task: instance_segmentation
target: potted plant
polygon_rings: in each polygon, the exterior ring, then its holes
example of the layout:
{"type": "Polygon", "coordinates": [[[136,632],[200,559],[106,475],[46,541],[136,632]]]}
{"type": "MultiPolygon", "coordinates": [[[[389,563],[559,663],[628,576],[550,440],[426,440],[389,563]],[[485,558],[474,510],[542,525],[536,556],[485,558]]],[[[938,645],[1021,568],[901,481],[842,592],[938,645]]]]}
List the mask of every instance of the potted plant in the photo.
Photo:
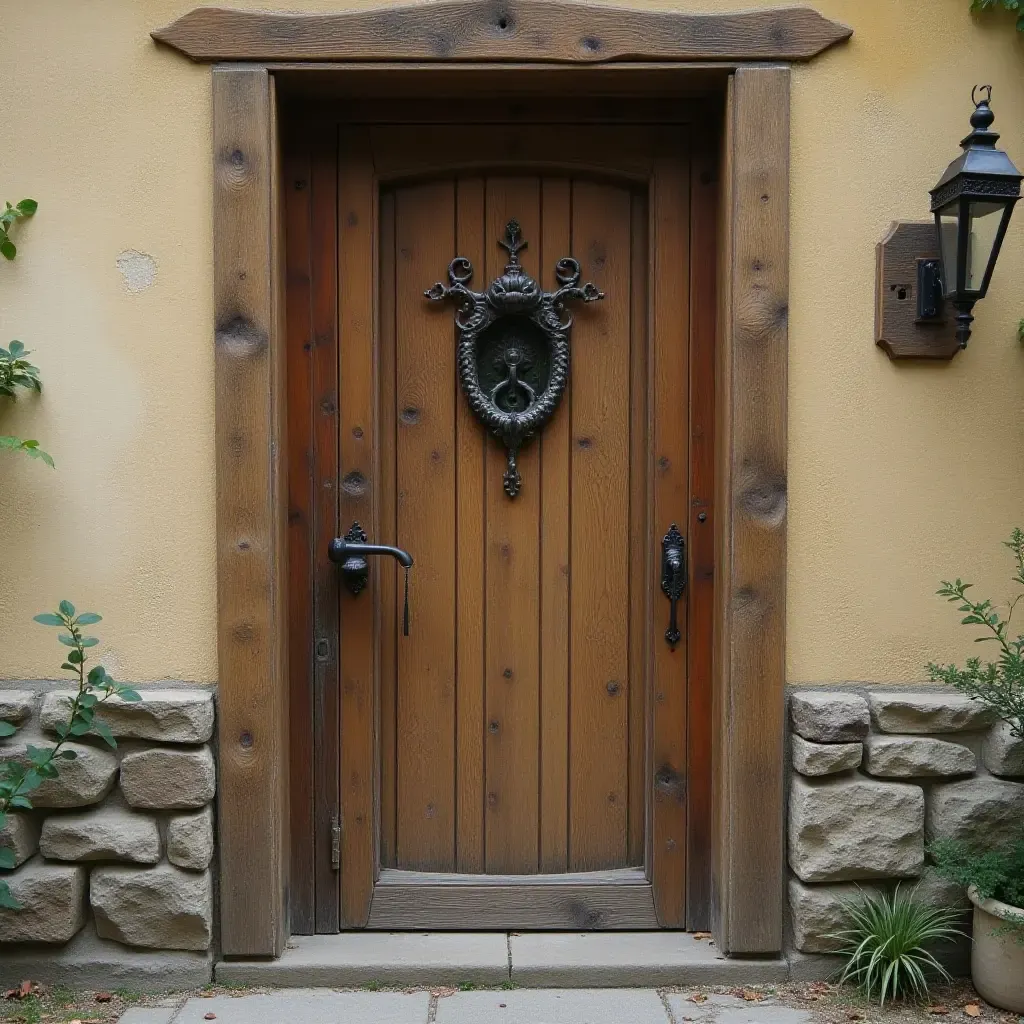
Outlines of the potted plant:
{"type": "MultiPolygon", "coordinates": [[[[993,1005],[1024,1015],[1024,822],[1017,840],[1002,846],[989,847],[946,841],[935,842],[929,850],[941,872],[966,886],[974,909],[972,964],[972,979],[978,992],[993,1005]]],[[[1024,595],[1023,590],[1010,602],[1004,618],[988,599],[977,603],[966,595],[970,586],[959,579],[951,583],[944,580],[938,594],[957,604],[964,617],[961,624],[981,627],[984,632],[976,641],[989,641],[998,645],[998,660],[984,663],[978,658],[969,658],[965,666],[929,664],[928,669],[932,681],[940,681],[989,706],[1007,725],[1012,736],[1024,742],[1024,635],[1012,636],[1009,629],[1014,608],[1024,595]]],[[[1024,589],[1024,532],[1016,528],[1006,545],[1013,553],[1016,569],[1013,581],[1024,589]]]]}

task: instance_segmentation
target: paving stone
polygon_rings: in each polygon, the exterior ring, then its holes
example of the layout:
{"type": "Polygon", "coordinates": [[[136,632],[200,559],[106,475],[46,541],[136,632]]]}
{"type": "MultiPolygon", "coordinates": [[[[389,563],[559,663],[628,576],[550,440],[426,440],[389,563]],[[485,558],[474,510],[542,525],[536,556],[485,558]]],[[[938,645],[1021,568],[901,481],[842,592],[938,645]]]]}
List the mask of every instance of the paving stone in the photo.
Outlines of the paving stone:
{"type": "Polygon", "coordinates": [[[436,1014],[436,1024],[671,1024],[658,993],[649,989],[604,989],[550,990],[518,990],[487,992],[461,992],[439,999],[436,1014]]]}
{"type": "MultiPolygon", "coordinates": [[[[112,789],[117,776],[117,758],[111,753],[85,744],[69,743],[63,748],[76,754],[75,760],[60,760],[57,779],[47,780],[30,795],[35,808],[68,808],[92,805],[103,799],[112,789]]],[[[28,766],[27,745],[45,748],[51,746],[53,741],[42,736],[29,736],[23,734],[0,748],[0,764],[13,760],[28,766]]]]}
{"type": "Polygon", "coordinates": [[[337,992],[320,989],[296,989],[292,990],[232,997],[194,998],[187,1001],[174,1019],[175,1024],[205,1024],[206,1014],[215,1013],[217,1024],[366,1024],[426,1024],[430,999],[429,992],[404,993],[396,992],[337,992]]]}
{"type": "Polygon", "coordinates": [[[35,854],[38,845],[39,833],[38,821],[33,815],[16,812],[9,812],[4,826],[0,830],[0,848],[13,850],[16,868],[35,854]]]}
{"type": "Polygon", "coordinates": [[[986,735],[983,747],[983,760],[988,771],[997,776],[1024,777],[1024,739],[1014,736],[1008,723],[999,721],[986,735]]]}
{"type": "Polygon", "coordinates": [[[209,947],[212,934],[212,885],[210,872],[196,873],[183,871],[171,865],[162,864],[150,868],[114,867],[94,869],[90,883],[90,899],[99,936],[134,946],[163,949],[203,950],[209,947]]]}
{"type": "Polygon", "coordinates": [[[864,768],[867,773],[876,777],[905,778],[969,775],[977,770],[977,759],[973,751],[964,745],[927,737],[872,736],[867,740],[864,768]]]}
{"type": "MultiPolygon", "coordinates": [[[[214,722],[213,692],[204,690],[182,689],[148,690],[143,688],[141,702],[125,702],[114,696],[97,708],[96,718],[106,723],[115,737],[147,739],[168,743],[198,744],[207,742],[212,737],[214,722]]],[[[58,724],[67,720],[69,699],[74,697],[73,691],[54,691],[44,698],[40,715],[40,725],[43,730],[53,733],[58,724]]]]}
{"type": "Polygon", "coordinates": [[[177,816],[169,819],[167,827],[167,857],[172,864],[192,870],[204,870],[211,862],[214,849],[213,807],[208,806],[193,814],[177,816]]]}
{"type": "Polygon", "coordinates": [[[917,877],[924,866],[924,794],[918,786],[859,778],[811,781],[794,775],[791,782],[789,810],[789,864],[803,882],[841,881],[887,877],[917,877]]]}
{"type": "MultiPolygon", "coordinates": [[[[807,1024],[812,1016],[809,1011],[777,1005],[767,1005],[763,1002],[745,1002],[741,1000],[742,1006],[722,1008],[713,1016],[714,1024],[807,1024]]],[[[694,1004],[688,1001],[685,995],[676,993],[666,996],[675,1021],[683,1021],[685,1017],[693,1017],[694,1004]]]]}
{"type": "Polygon", "coordinates": [[[513,933],[509,938],[512,968],[511,978],[515,984],[535,988],[601,988],[701,984],[754,984],[786,981],[788,966],[783,959],[728,959],[707,940],[698,940],[687,932],[657,932],[513,933]]]}
{"type": "Polygon", "coordinates": [[[815,742],[849,742],[862,740],[870,730],[870,715],[867,701],[859,695],[840,691],[795,691],[790,696],[790,716],[794,731],[807,740],[815,742]]]}
{"type": "Polygon", "coordinates": [[[118,1024],[171,1024],[176,1012],[176,1007],[132,1007],[125,1011],[118,1019],[118,1024]]]}
{"type": "Polygon", "coordinates": [[[844,903],[878,892],[876,887],[862,887],[849,883],[826,885],[805,885],[797,878],[790,878],[788,887],[793,943],[796,949],[804,953],[822,953],[834,951],[841,947],[842,941],[831,937],[837,932],[846,927],[848,918],[844,903]]]}
{"type": "Polygon", "coordinates": [[[182,749],[156,747],[125,754],[121,764],[121,788],[128,803],[133,807],[155,809],[185,809],[202,807],[212,799],[215,793],[215,768],[213,755],[209,747],[182,749]]]}
{"type": "Polygon", "coordinates": [[[813,777],[833,774],[852,770],[860,766],[863,755],[863,744],[859,742],[851,743],[817,743],[806,740],[794,733],[791,737],[792,761],[794,769],[804,775],[813,777]]]}
{"type": "Polygon", "coordinates": [[[1024,820],[1024,784],[990,777],[980,777],[937,787],[929,796],[926,825],[928,840],[951,839],[972,844],[983,843],[988,848],[1010,842],[1019,835],[1021,821],[1024,820]]]}
{"type": "Polygon", "coordinates": [[[18,690],[0,691],[0,720],[20,724],[26,721],[31,715],[36,695],[32,691],[18,690]]]}
{"type": "Polygon", "coordinates": [[[504,932],[466,933],[449,932],[413,933],[348,932],[332,935],[292,936],[280,959],[271,961],[221,961],[216,966],[216,980],[220,983],[266,986],[308,987],[325,986],[338,988],[376,983],[393,986],[474,984],[498,988],[508,980],[508,947],[504,932]]]}
{"type": "Polygon", "coordinates": [[[105,806],[90,812],[48,816],[44,822],[39,842],[40,851],[47,859],[69,861],[125,861],[146,864],[156,864],[161,858],[160,832],[156,817],[138,814],[119,806],[105,806]]]}
{"type": "Polygon", "coordinates": [[[85,894],[87,869],[80,866],[48,864],[40,858],[35,858],[20,867],[3,875],[12,895],[21,905],[21,910],[0,909],[0,943],[24,942],[65,943],[79,931],[85,922],[85,894]]]}
{"type": "Polygon", "coordinates": [[[113,990],[121,988],[142,992],[159,992],[194,989],[210,983],[212,976],[212,954],[209,950],[201,952],[133,949],[111,940],[98,939],[92,922],[88,922],[69,943],[58,946],[21,945],[6,948],[0,956],[0,987],[11,988],[27,977],[50,989],[59,986],[79,990],[113,990]]]}
{"type": "Polygon", "coordinates": [[[928,692],[897,692],[873,691],[870,695],[871,715],[875,726],[880,732],[921,734],[958,732],[984,729],[993,723],[995,715],[987,706],[958,693],[928,692]]]}

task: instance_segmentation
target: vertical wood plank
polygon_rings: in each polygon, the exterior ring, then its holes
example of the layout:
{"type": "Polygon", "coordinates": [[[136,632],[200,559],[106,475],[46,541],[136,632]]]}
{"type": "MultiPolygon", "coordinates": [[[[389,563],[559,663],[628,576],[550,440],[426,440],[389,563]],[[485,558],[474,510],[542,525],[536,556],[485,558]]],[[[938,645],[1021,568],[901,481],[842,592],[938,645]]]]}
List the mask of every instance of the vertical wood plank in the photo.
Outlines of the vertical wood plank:
{"type": "MultiPolygon", "coordinates": [[[[338,198],[339,252],[338,256],[339,332],[339,376],[344,390],[339,422],[339,530],[343,533],[357,519],[371,538],[376,531],[376,391],[375,358],[376,186],[367,132],[351,128],[342,134],[339,149],[338,198]]],[[[375,731],[374,596],[378,566],[372,566],[370,587],[357,598],[341,587],[340,614],[341,648],[341,721],[340,784],[342,841],[341,926],[365,926],[374,882],[376,852],[374,811],[375,731]]]]}
{"type": "MultiPolygon", "coordinates": [[[[506,454],[492,438],[488,443],[485,469],[486,547],[486,761],[485,828],[486,870],[492,873],[534,873],[538,868],[539,788],[537,757],[523,757],[523,751],[536,751],[539,741],[539,530],[540,462],[538,445],[530,444],[520,453],[519,466],[524,484],[516,499],[508,499],[501,486],[506,454]]],[[[532,276],[538,276],[541,227],[539,183],[536,178],[489,178],[486,190],[486,282],[501,273],[507,258],[497,244],[510,218],[518,219],[529,246],[521,255],[523,265],[532,276]]]]}
{"type": "MultiPolygon", "coordinates": [[[[487,440],[485,430],[477,420],[460,390],[453,358],[449,357],[454,395],[456,423],[456,537],[457,543],[456,648],[457,707],[456,718],[456,863],[459,872],[475,873],[484,872],[484,595],[484,471],[487,440]]],[[[485,262],[484,211],[484,182],[482,178],[461,178],[457,184],[457,251],[479,269],[474,288],[483,288],[482,271],[485,262]]],[[[454,353],[458,338],[453,326],[450,344],[454,353]]]]}
{"type": "Polygon", "coordinates": [[[289,140],[284,161],[283,190],[286,217],[287,383],[289,538],[288,602],[290,622],[289,651],[290,754],[290,908],[292,933],[309,934],[315,933],[314,784],[314,724],[312,572],[313,515],[312,508],[312,388],[311,257],[310,246],[311,198],[309,143],[295,134],[289,140]]]}
{"type": "MultiPolygon", "coordinates": [[[[570,436],[573,377],[570,373],[569,391],[544,429],[539,441],[541,462],[540,549],[541,650],[540,659],[540,840],[539,867],[542,872],[568,871],[568,807],[570,520],[570,436]]],[[[547,178],[542,181],[543,232],[540,244],[541,287],[551,292],[559,286],[554,273],[557,261],[572,252],[570,180],[566,178],[547,178]]],[[[575,351],[575,337],[570,341],[575,351]]]]}
{"type": "Polygon", "coordinates": [[[713,721],[712,716],[712,667],[714,607],[714,386],[716,298],[717,156],[706,140],[712,133],[699,132],[692,158],[691,190],[690,333],[690,498],[689,502],[690,572],[687,599],[688,669],[687,804],[687,830],[688,834],[686,918],[690,930],[709,929],[711,918],[712,796],[713,721]]]}
{"type": "MultiPolygon", "coordinates": [[[[394,191],[389,189],[380,195],[379,369],[380,409],[379,426],[380,535],[382,543],[397,545],[397,499],[396,448],[397,418],[395,369],[396,292],[395,213],[394,191]]],[[[380,814],[380,866],[396,867],[397,787],[397,702],[399,626],[398,605],[398,565],[392,559],[380,559],[378,579],[379,656],[380,814]]]]}
{"type": "Polygon", "coordinates": [[[331,933],[339,928],[339,876],[331,861],[333,819],[340,813],[339,770],[340,759],[339,628],[339,572],[327,556],[329,542],[338,535],[339,505],[339,417],[337,297],[338,238],[336,229],[338,181],[336,133],[332,131],[311,133],[311,186],[312,199],[311,244],[311,379],[313,527],[312,538],[313,625],[315,715],[314,719],[316,806],[315,820],[316,932],[331,933]]]}
{"type": "MultiPolygon", "coordinates": [[[[653,484],[652,489],[652,513],[657,559],[660,566],[661,538],[674,521],[685,538],[688,526],[688,403],[689,381],[688,353],[689,295],[689,163],[687,154],[679,151],[656,160],[652,201],[653,249],[653,300],[651,367],[653,484]]],[[[669,618],[669,603],[660,590],[659,579],[652,618],[652,664],[653,704],[652,727],[653,788],[651,864],[658,918],[663,927],[685,926],[686,843],[686,689],[687,641],[686,632],[673,651],[663,637],[669,618]]],[[[685,626],[685,607],[680,610],[680,627],[685,626]]]]}
{"type": "Polygon", "coordinates": [[[397,861],[401,868],[453,871],[455,864],[455,562],[455,414],[453,378],[452,310],[427,304],[422,292],[447,269],[455,248],[454,182],[450,180],[399,189],[396,194],[397,294],[396,367],[399,419],[397,446],[398,504],[398,543],[417,559],[410,581],[411,636],[399,640],[397,861]]]}
{"type": "Polygon", "coordinates": [[[740,68],[732,79],[725,189],[726,248],[722,279],[724,315],[720,327],[718,475],[723,487],[718,505],[717,679],[716,732],[721,739],[717,799],[723,809],[717,838],[720,861],[717,889],[716,934],[724,952],[767,953],[781,949],[784,871],[783,766],[785,653],[787,320],[788,316],[789,72],[786,67],[740,68]]]}
{"type": "Polygon", "coordinates": [[[650,678],[649,671],[649,633],[652,575],[652,532],[649,515],[648,486],[650,471],[648,416],[648,349],[649,321],[648,266],[649,256],[647,196],[636,192],[631,198],[630,375],[629,596],[629,766],[628,861],[630,865],[644,865],[648,816],[647,749],[650,678]]]}
{"type": "Polygon", "coordinates": [[[628,745],[629,502],[630,456],[630,256],[631,204],[628,190],[576,179],[572,197],[572,242],[586,279],[606,293],[607,299],[597,306],[574,309],[571,426],[571,538],[569,765],[569,869],[581,871],[623,866],[627,850],[628,745]]]}
{"type": "Polygon", "coordinates": [[[278,956],[283,950],[287,921],[285,899],[288,859],[284,832],[287,819],[287,602],[285,593],[287,496],[284,356],[274,244],[278,236],[273,189],[275,182],[274,116],[271,84],[267,69],[238,66],[213,70],[215,400],[216,404],[219,706],[219,816],[221,947],[225,955],[278,956]]]}

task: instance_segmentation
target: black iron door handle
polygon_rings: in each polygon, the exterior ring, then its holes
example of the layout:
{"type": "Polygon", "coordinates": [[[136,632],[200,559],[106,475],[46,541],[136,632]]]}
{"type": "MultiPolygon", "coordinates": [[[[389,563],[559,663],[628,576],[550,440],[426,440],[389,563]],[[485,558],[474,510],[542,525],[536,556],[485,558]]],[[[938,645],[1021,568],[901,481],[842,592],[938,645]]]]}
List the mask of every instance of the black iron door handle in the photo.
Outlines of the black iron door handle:
{"type": "Polygon", "coordinates": [[[396,559],[405,571],[403,634],[409,636],[409,610],[408,591],[409,571],[413,563],[413,558],[407,551],[393,546],[367,543],[367,536],[356,520],[345,536],[331,540],[328,549],[328,556],[331,561],[340,564],[345,585],[353,595],[358,595],[365,587],[368,580],[369,568],[366,555],[387,555],[396,559]]]}
{"type": "Polygon", "coordinates": [[[677,604],[683,594],[686,584],[686,556],[685,541],[678,529],[676,523],[672,523],[662,542],[661,587],[670,602],[670,612],[669,625],[665,632],[665,640],[674,651],[681,638],[677,620],[677,604]]]}

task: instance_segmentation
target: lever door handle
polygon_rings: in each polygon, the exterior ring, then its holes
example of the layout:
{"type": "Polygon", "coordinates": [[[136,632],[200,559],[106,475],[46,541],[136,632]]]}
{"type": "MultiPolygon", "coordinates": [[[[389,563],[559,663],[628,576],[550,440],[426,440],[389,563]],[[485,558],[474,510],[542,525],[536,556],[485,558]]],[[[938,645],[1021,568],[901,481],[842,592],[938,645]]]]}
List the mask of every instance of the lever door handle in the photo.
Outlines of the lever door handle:
{"type": "Polygon", "coordinates": [[[661,586],[664,593],[670,602],[670,610],[669,625],[665,632],[665,640],[674,651],[681,638],[677,620],[677,603],[681,598],[686,586],[686,552],[685,541],[678,529],[676,523],[672,523],[662,542],[661,586]]]}
{"type": "Polygon", "coordinates": [[[405,571],[403,630],[405,636],[409,636],[409,610],[408,591],[409,571],[414,562],[412,557],[406,550],[393,546],[368,543],[366,534],[356,520],[344,537],[331,539],[328,548],[328,556],[331,561],[340,565],[346,587],[355,597],[365,588],[369,574],[368,555],[387,555],[396,559],[405,571]]]}

